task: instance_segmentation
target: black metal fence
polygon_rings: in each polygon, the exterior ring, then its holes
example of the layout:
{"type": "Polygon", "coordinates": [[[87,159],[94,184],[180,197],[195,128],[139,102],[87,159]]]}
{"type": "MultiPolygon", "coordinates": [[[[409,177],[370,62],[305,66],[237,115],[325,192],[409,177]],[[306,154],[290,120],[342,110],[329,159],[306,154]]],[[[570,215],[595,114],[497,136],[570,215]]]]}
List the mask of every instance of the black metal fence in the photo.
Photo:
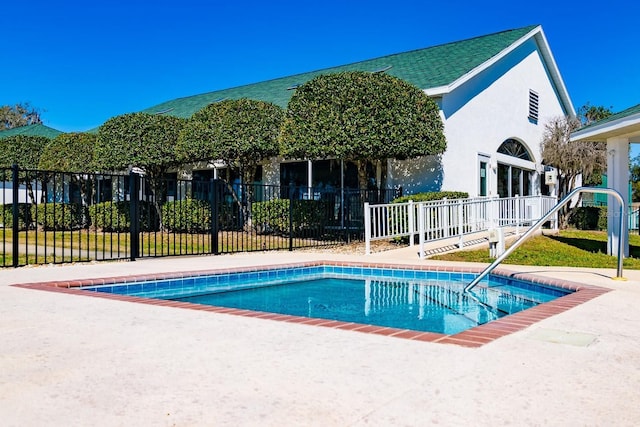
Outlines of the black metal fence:
{"type": "Polygon", "coordinates": [[[220,180],[182,180],[171,174],[155,179],[137,174],[73,173],[21,169],[15,167],[0,169],[0,232],[2,239],[0,265],[7,268],[33,264],[60,263],[152,257],[276,250],[332,245],[363,239],[363,202],[385,203],[400,195],[398,191],[390,190],[316,189],[312,188],[231,183],[220,180]]]}

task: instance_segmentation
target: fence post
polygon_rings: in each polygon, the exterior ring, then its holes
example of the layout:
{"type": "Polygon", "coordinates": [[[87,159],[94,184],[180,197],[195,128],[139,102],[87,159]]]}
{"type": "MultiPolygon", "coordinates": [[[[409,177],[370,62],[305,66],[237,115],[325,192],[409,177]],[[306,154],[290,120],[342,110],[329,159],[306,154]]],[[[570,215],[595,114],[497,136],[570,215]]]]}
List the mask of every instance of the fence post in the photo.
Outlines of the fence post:
{"type": "Polygon", "coordinates": [[[408,205],[408,214],[407,216],[408,220],[409,244],[410,246],[414,246],[415,230],[414,207],[414,204],[412,200],[409,200],[408,205]]]}
{"type": "Polygon", "coordinates": [[[13,164],[12,167],[12,232],[12,265],[14,268],[18,267],[19,233],[19,178],[18,164],[13,164]]]}
{"type": "Polygon", "coordinates": [[[219,255],[219,208],[221,192],[221,181],[216,179],[211,181],[210,182],[210,222],[211,244],[210,252],[215,255],[219,255]]]}
{"type": "Polygon", "coordinates": [[[350,224],[351,206],[350,208],[351,200],[351,196],[350,192],[347,192],[346,197],[343,197],[343,210],[344,222],[345,242],[348,243],[350,242],[350,234],[349,232],[350,224]]]}
{"type": "Polygon", "coordinates": [[[140,255],[140,224],[139,217],[140,213],[139,204],[139,177],[135,172],[131,171],[129,175],[130,207],[130,237],[131,247],[130,260],[135,261],[140,255]]]}
{"type": "Polygon", "coordinates": [[[520,202],[521,202],[520,198],[518,194],[516,194],[515,199],[515,212],[514,216],[515,216],[516,231],[516,235],[519,236],[520,234],[521,211],[520,206],[520,202]]]}
{"type": "Polygon", "coordinates": [[[419,244],[419,258],[424,260],[425,254],[424,248],[425,238],[425,220],[424,203],[420,202],[418,205],[418,222],[419,244]]]}
{"type": "Polygon", "coordinates": [[[294,202],[293,191],[290,190],[289,193],[289,251],[293,251],[293,206],[294,202]]]}
{"type": "Polygon", "coordinates": [[[463,216],[464,205],[462,199],[458,199],[458,220],[459,240],[458,247],[463,249],[464,245],[464,214],[463,216]]]}
{"type": "Polygon", "coordinates": [[[365,255],[370,255],[371,249],[371,223],[372,219],[371,219],[369,202],[365,202],[364,205],[364,219],[363,217],[364,222],[365,244],[365,255]]]}

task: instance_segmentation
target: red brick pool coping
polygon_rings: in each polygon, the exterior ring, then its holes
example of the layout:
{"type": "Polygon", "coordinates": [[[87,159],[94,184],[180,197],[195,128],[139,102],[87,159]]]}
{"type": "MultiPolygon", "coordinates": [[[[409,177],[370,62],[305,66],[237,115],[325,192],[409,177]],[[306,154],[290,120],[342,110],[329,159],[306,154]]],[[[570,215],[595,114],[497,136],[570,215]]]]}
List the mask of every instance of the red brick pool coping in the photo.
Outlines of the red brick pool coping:
{"type": "Polygon", "coordinates": [[[495,269],[492,274],[560,288],[573,292],[554,300],[464,331],[453,335],[425,332],[324,319],[303,317],[273,313],[212,306],[99,292],[89,292],[78,289],[82,287],[113,284],[125,282],[131,283],[155,280],[171,279],[218,274],[240,273],[275,269],[318,266],[327,265],[347,267],[408,269],[448,273],[480,273],[483,268],[477,267],[432,266],[419,266],[399,264],[353,262],[335,261],[313,261],[311,262],[290,263],[245,267],[164,273],[61,281],[17,284],[12,286],[23,288],[42,290],[99,298],[161,306],[181,308],[279,321],[369,333],[419,341],[450,344],[468,347],[480,347],[502,337],[524,329],[540,321],[573,308],[610,291],[610,289],[559,279],[538,276],[527,273],[519,273],[504,269],[495,269]]]}

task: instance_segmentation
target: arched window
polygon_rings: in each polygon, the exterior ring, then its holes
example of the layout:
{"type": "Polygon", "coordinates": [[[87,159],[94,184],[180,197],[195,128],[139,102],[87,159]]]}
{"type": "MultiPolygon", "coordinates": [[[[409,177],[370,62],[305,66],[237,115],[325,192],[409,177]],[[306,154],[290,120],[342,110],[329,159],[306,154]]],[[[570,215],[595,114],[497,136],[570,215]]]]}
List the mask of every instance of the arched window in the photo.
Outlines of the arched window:
{"type": "Polygon", "coordinates": [[[518,141],[514,139],[506,139],[501,145],[496,152],[503,154],[525,160],[532,161],[532,156],[524,145],[518,141]]]}
{"type": "MultiPolygon", "coordinates": [[[[500,197],[526,196],[531,194],[531,181],[534,170],[522,168],[520,165],[513,165],[508,159],[502,158],[498,163],[497,189],[500,197]]],[[[527,161],[532,162],[532,155],[523,143],[511,138],[504,141],[497,150],[499,154],[527,161]]]]}

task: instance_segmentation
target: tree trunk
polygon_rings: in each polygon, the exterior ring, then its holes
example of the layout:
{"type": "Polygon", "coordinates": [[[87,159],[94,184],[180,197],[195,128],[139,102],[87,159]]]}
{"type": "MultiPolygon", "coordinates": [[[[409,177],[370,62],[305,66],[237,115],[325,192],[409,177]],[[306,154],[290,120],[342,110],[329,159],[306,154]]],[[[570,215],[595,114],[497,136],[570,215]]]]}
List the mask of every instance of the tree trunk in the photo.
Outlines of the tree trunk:
{"type": "Polygon", "coordinates": [[[257,167],[254,165],[249,165],[244,168],[243,177],[241,185],[244,185],[245,193],[246,203],[241,203],[242,212],[245,219],[244,227],[245,231],[251,231],[252,225],[252,204],[255,191],[254,192],[253,180],[257,167]]]}
{"type": "Polygon", "coordinates": [[[368,179],[367,168],[368,162],[365,160],[357,160],[356,162],[358,173],[358,177],[359,189],[363,192],[367,191],[368,185],[368,179]]]}

